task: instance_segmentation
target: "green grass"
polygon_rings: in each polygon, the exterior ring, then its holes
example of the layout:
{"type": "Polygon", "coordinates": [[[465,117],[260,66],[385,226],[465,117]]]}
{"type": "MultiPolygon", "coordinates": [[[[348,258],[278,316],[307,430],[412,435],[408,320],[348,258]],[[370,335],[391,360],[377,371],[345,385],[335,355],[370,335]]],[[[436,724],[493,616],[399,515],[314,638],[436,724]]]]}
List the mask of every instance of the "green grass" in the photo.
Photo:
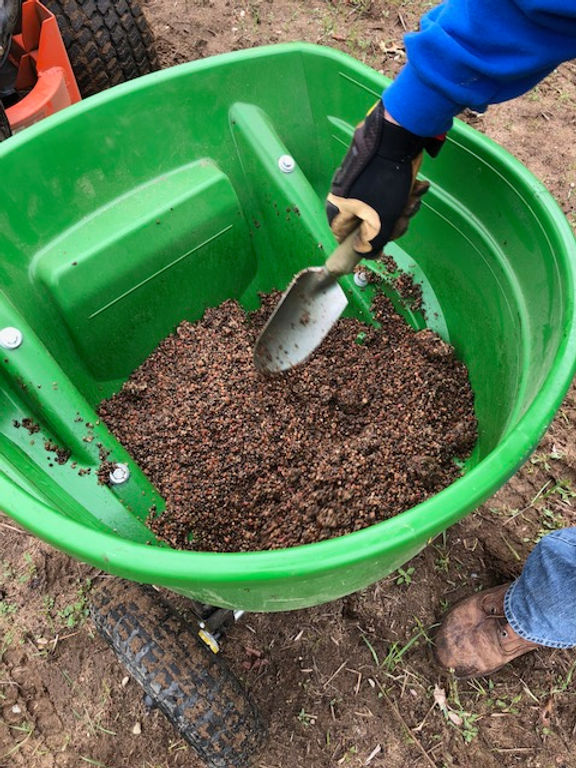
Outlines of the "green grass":
{"type": "Polygon", "coordinates": [[[32,559],[31,555],[26,551],[23,556],[24,561],[25,565],[23,572],[19,574],[17,578],[17,582],[21,584],[27,583],[33,578],[36,573],[36,567],[32,559]]]}
{"type": "Polygon", "coordinates": [[[413,580],[413,576],[415,572],[415,567],[411,566],[405,569],[403,568],[398,568],[397,573],[399,574],[395,581],[396,585],[400,586],[403,585],[410,585],[413,580]]]}
{"type": "Polygon", "coordinates": [[[315,724],[317,719],[316,715],[311,714],[306,712],[303,707],[298,714],[297,719],[304,727],[308,727],[315,724]]]}
{"type": "MultiPolygon", "coordinates": [[[[74,628],[82,626],[86,620],[89,614],[88,595],[90,589],[92,585],[91,579],[87,578],[78,587],[74,601],[68,604],[61,609],[57,611],[57,617],[68,628],[74,628]]],[[[54,606],[53,599],[50,605],[50,609],[54,606]]]]}
{"type": "Polygon", "coordinates": [[[13,614],[18,611],[18,606],[15,605],[4,600],[0,600],[0,616],[8,616],[13,614]]]}

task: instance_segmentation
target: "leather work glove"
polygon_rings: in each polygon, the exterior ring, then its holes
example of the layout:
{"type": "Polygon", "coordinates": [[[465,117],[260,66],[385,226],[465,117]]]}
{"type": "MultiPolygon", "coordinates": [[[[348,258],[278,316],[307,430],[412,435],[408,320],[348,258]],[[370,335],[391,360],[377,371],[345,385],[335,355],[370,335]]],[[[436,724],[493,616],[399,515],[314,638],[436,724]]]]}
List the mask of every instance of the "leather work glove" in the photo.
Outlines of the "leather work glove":
{"type": "Polygon", "coordinates": [[[377,258],[387,242],[398,238],[406,232],[410,219],[420,208],[422,195],[429,189],[429,183],[416,180],[424,149],[434,158],[440,150],[445,137],[429,138],[417,136],[400,126],[386,120],[383,104],[380,100],[355,130],[351,145],[342,163],[335,173],[326,204],[326,211],[332,231],[340,242],[360,224],[360,228],[354,243],[354,249],[366,258],[377,258]]]}

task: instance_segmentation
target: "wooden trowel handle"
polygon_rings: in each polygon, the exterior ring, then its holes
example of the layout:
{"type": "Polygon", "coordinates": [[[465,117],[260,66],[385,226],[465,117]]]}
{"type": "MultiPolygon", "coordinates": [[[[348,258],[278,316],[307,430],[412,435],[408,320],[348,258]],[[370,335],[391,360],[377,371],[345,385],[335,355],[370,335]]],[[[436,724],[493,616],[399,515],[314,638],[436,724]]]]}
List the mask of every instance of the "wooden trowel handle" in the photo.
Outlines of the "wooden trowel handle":
{"type": "Polygon", "coordinates": [[[351,274],[363,256],[355,251],[353,245],[355,238],[359,228],[355,228],[346,238],[343,242],[339,244],[329,257],[325,263],[325,267],[329,273],[335,276],[339,276],[351,274]]]}

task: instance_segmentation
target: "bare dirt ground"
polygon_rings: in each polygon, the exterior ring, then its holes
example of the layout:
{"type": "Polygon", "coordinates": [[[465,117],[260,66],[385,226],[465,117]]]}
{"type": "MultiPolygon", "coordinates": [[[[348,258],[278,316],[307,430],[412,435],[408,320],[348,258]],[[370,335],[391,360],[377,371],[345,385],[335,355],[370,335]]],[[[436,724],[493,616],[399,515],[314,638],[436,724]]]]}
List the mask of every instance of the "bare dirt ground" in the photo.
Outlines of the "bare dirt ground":
{"type": "MultiPolygon", "coordinates": [[[[457,683],[432,665],[429,637],[447,606],[471,591],[514,578],[535,541],[546,531],[576,523],[576,448],[574,444],[576,397],[572,389],[539,448],[522,470],[488,503],[437,540],[402,570],[363,592],[318,608],[287,614],[246,616],[227,637],[224,652],[269,719],[270,745],[256,763],[259,768],[332,768],[491,767],[568,768],[576,765],[573,745],[576,732],[575,655],[572,651],[539,650],[502,670],[491,679],[457,683]],[[435,686],[447,696],[444,711],[434,699],[435,686]]],[[[2,517],[0,565],[0,766],[36,768],[174,768],[179,765],[200,768],[201,763],[158,711],[147,712],[136,684],[129,680],[87,618],[87,604],[91,583],[106,576],[49,548],[2,517]]],[[[378,0],[234,2],[230,0],[149,0],[145,10],[156,34],[163,66],[257,44],[303,39],[340,48],[392,76],[403,63],[402,35],[432,3],[421,0],[378,0]]],[[[576,65],[564,65],[529,95],[468,120],[516,155],[549,187],[571,223],[575,225],[576,141],[576,65]]]]}

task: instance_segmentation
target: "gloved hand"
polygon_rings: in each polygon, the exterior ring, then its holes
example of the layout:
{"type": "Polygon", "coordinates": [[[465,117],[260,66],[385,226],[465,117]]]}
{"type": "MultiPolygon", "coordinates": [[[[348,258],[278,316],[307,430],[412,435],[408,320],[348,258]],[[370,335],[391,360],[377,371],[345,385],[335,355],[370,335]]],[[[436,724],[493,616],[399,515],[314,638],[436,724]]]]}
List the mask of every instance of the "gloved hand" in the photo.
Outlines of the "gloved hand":
{"type": "Polygon", "coordinates": [[[429,189],[429,183],[416,180],[424,149],[435,158],[443,144],[443,137],[432,138],[420,137],[386,119],[383,104],[381,99],[356,129],[350,147],[341,165],[335,173],[326,205],[328,219],[335,236],[341,242],[356,226],[361,225],[353,248],[367,258],[377,258],[386,243],[401,236],[408,228],[409,220],[420,208],[422,195],[429,189]]]}

